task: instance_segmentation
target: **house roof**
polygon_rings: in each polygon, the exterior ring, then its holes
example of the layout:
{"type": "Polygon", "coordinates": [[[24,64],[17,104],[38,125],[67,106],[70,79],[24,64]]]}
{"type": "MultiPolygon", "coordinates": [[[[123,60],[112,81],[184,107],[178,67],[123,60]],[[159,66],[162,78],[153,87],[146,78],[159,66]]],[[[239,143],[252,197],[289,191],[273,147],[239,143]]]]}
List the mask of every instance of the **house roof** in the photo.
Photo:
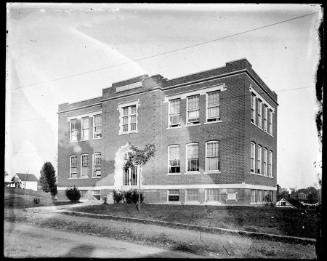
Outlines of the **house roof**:
{"type": "Polygon", "coordinates": [[[19,178],[21,181],[36,181],[36,182],[38,181],[34,174],[30,174],[16,173],[16,174],[19,178]]]}

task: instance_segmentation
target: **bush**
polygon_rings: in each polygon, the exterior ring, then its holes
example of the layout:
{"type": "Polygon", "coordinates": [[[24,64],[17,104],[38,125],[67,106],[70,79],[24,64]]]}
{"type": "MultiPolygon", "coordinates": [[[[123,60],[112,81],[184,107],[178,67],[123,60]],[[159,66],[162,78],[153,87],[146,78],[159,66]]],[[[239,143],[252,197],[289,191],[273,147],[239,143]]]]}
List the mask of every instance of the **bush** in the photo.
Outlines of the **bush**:
{"type": "Polygon", "coordinates": [[[66,191],[66,197],[72,202],[78,202],[81,196],[81,194],[78,188],[77,189],[75,185],[73,185],[75,186],[71,188],[67,188],[66,191]]]}
{"type": "Polygon", "coordinates": [[[114,203],[118,204],[119,203],[123,200],[124,196],[121,192],[114,190],[113,193],[113,199],[114,203]]]}
{"type": "Polygon", "coordinates": [[[33,200],[34,204],[39,204],[40,203],[40,199],[38,198],[34,198],[33,200]]]}
{"type": "MultiPolygon", "coordinates": [[[[136,190],[130,191],[132,190],[124,192],[124,195],[125,203],[130,204],[132,203],[137,204],[139,199],[139,194],[136,190]]],[[[140,202],[142,203],[144,199],[143,195],[144,194],[140,193],[140,202]]]]}

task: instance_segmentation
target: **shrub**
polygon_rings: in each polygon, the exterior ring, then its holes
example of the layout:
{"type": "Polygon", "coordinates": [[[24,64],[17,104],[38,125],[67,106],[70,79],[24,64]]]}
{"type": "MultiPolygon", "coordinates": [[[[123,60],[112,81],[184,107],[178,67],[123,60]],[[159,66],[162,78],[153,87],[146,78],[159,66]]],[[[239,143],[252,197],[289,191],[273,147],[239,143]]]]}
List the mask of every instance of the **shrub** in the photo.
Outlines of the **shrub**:
{"type": "Polygon", "coordinates": [[[125,203],[130,204],[133,202],[132,199],[132,191],[125,191],[124,194],[124,199],[125,203]]]}
{"type": "Polygon", "coordinates": [[[34,204],[39,204],[40,203],[40,199],[38,198],[34,198],[33,200],[34,204]]]}
{"type": "Polygon", "coordinates": [[[57,188],[56,181],[55,170],[53,166],[50,162],[46,162],[42,167],[41,172],[40,170],[41,175],[40,179],[40,183],[42,186],[42,190],[47,193],[50,192],[53,197],[57,195],[57,188]]]}
{"type": "Polygon", "coordinates": [[[75,186],[71,188],[67,188],[66,191],[66,197],[72,202],[78,202],[81,196],[81,194],[78,188],[77,189],[75,185],[73,185],[75,186]]]}
{"type": "Polygon", "coordinates": [[[113,199],[114,203],[118,204],[119,203],[123,200],[124,196],[121,192],[114,190],[113,193],[113,199]]]}
{"type": "MultiPolygon", "coordinates": [[[[139,194],[137,190],[133,190],[132,192],[131,190],[129,191],[124,192],[124,195],[125,203],[130,204],[132,203],[137,204],[139,200],[139,194]]],[[[143,195],[144,194],[140,193],[140,202],[142,203],[144,199],[143,195]]]]}

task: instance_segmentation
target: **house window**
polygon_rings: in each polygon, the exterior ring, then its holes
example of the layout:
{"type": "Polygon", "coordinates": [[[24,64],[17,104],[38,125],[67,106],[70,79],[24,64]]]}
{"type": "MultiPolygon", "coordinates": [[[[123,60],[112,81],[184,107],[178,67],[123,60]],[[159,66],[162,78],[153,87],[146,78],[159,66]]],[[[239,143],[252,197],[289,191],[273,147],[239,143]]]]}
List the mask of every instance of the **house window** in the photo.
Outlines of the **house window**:
{"type": "Polygon", "coordinates": [[[180,146],[178,145],[172,145],[168,147],[168,159],[169,173],[180,173],[180,146]]]}
{"type": "Polygon", "coordinates": [[[255,122],[256,116],[256,97],[254,93],[251,93],[251,122],[255,124],[256,124],[256,120],[255,122]]]}
{"type": "Polygon", "coordinates": [[[250,162],[251,166],[249,167],[251,167],[250,171],[254,173],[255,173],[255,143],[251,142],[251,159],[250,157],[251,163],[250,162]]]}
{"type": "Polygon", "coordinates": [[[77,156],[73,155],[74,156],[70,156],[70,177],[73,178],[77,178],[77,173],[78,175],[77,168],[77,156]]]}
{"type": "Polygon", "coordinates": [[[187,189],[186,197],[186,201],[199,201],[199,190],[197,189],[187,189]]]}
{"type": "Polygon", "coordinates": [[[199,107],[199,95],[194,95],[187,97],[187,123],[191,124],[195,124],[200,122],[199,115],[200,110],[199,107]]]}
{"type": "Polygon", "coordinates": [[[187,144],[186,148],[187,160],[187,172],[195,172],[199,171],[199,165],[198,148],[198,143],[194,143],[190,144],[187,144]]]}
{"type": "Polygon", "coordinates": [[[168,201],[170,201],[175,202],[180,200],[180,194],[178,189],[174,189],[172,190],[168,190],[168,201]]]}
{"type": "Polygon", "coordinates": [[[174,99],[169,101],[169,127],[175,127],[180,126],[181,122],[180,105],[180,99],[174,99]]]}
{"type": "Polygon", "coordinates": [[[122,107],[122,115],[121,119],[122,125],[122,133],[135,132],[137,131],[137,118],[136,105],[130,105],[132,106],[128,106],[122,107]]]}
{"type": "Polygon", "coordinates": [[[268,160],[268,176],[271,177],[272,177],[272,164],[273,152],[271,151],[269,151],[268,160]]]}
{"type": "Polygon", "coordinates": [[[266,176],[267,176],[267,150],[268,149],[264,148],[263,153],[263,175],[266,176]]]}
{"type": "Polygon", "coordinates": [[[259,128],[262,128],[262,102],[259,98],[258,100],[258,105],[257,120],[257,124],[259,128]]]}
{"type": "Polygon", "coordinates": [[[256,190],[251,190],[251,203],[255,203],[256,201],[256,190]]]}
{"type": "Polygon", "coordinates": [[[93,197],[97,199],[98,200],[100,200],[101,194],[100,190],[93,190],[92,193],[93,197]]]}
{"type": "Polygon", "coordinates": [[[272,110],[269,110],[269,116],[268,129],[268,133],[272,135],[273,135],[273,128],[272,130],[273,126],[273,114],[272,110]]]}
{"type": "Polygon", "coordinates": [[[220,170],[219,153],[219,142],[217,141],[211,141],[206,143],[206,170],[209,171],[218,171],[220,170]]]}
{"type": "Polygon", "coordinates": [[[101,138],[102,136],[102,115],[100,114],[98,114],[93,116],[93,138],[98,139],[96,138],[101,138]]]}
{"type": "Polygon", "coordinates": [[[264,127],[264,131],[267,131],[267,127],[268,113],[268,108],[265,104],[264,106],[264,115],[263,116],[264,124],[263,129],[264,127]]]}
{"type": "Polygon", "coordinates": [[[216,201],[221,202],[222,200],[222,194],[220,194],[220,190],[218,189],[207,189],[207,201],[216,201]]]}
{"type": "Polygon", "coordinates": [[[97,177],[101,176],[101,153],[94,153],[93,156],[93,177],[97,177]]]}
{"type": "Polygon", "coordinates": [[[70,122],[70,141],[73,142],[77,141],[78,139],[78,120],[76,119],[71,119],[70,122]]]}
{"type": "Polygon", "coordinates": [[[210,122],[220,120],[220,96],[219,91],[217,91],[213,92],[207,93],[207,122],[210,122]]]}
{"type": "Polygon", "coordinates": [[[84,154],[82,155],[81,156],[81,176],[83,177],[87,177],[88,175],[89,162],[88,158],[88,154],[84,154]]]}
{"type": "Polygon", "coordinates": [[[259,145],[258,144],[257,151],[257,173],[260,174],[262,173],[261,168],[262,168],[261,164],[262,166],[262,147],[259,145]]]}
{"type": "Polygon", "coordinates": [[[88,140],[89,138],[89,117],[83,117],[81,120],[81,140],[88,140]]]}

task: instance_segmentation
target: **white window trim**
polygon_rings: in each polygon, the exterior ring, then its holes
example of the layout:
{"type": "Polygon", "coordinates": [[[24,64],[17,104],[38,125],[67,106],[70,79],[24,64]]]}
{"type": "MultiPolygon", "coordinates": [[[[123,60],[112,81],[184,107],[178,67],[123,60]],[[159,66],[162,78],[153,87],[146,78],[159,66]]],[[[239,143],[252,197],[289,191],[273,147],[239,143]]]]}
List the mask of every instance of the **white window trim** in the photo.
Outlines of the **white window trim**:
{"type": "Polygon", "coordinates": [[[173,145],[168,145],[168,163],[167,161],[168,166],[167,173],[169,175],[181,175],[181,166],[180,153],[181,155],[180,151],[180,147],[182,146],[175,144],[171,144],[173,145]],[[180,172],[176,173],[170,173],[169,170],[170,165],[169,162],[170,149],[169,148],[172,147],[177,147],[179,148],[179,152],[180,168],[180,172]]]}
{"type": "Polygon", "coordinates": [[[256,160],[257,160],[256,165],[256,174],[261,175],[262,175],[262,146],[258,144],[257,147],[257,156],[258,156],[256,160]],[[258,164],[260,158],[260,166],[259,164],[260,168],[260,173],[257,172],[258,168],[258,164]],[[260,155],[259,152],[259,148],[260,150],[260,155]]]}
{"type": "Polygon", "coordinates": [[[94,114],[92,117],[92,125],[93,123],[92,130],[92,135],[93,139],[102,139],[103,135],[103,116],[100,112],[100,114],[94,114]],[[101,115],[101,137],[95,137],[95,116],[98,116],[96,115],[101,115]]]}
{"type": "Polygon", "coordinates": [[[85,141],[90,140],[90,117],[86,116],[85,117],[81,117],[81,137],[80,141],[85,141]],[[88,120],[88,126],[89,124],[88,129],[88,139],[84,139],[83,134],[82,136],[83,132],[82,120],[86,118],[87,118],[88,120]]]}
{"type": "MultiPolygon", "coordinates": [[[[95,176],[94,173],[95,167],[95,163],[94,159],[95,161],[95,156],[96,154],[100,154],[102,158],[102,153],[100,152],[96,152],[92,154],[92,172],[91,177],[94,178],[101,178],[102,176],[102,166],[101,167],[101,175],[99,176],[95,176]]],[[[102,164],[102,160],[101,159],[101,164],[102,164]]]]}
{"type": "Polygon", "coordinates": [[[189,174],[187,175],[194,174],[200,174],[200,164],[199,149],[200,145],[199,147],[199,142],[190,142],[192,143],[187,143],[185,146],[185,152],[186,150],[185,156],[186,154],[185,161],[185,173],[183,174],[189,174]],[[198,145],[198,151],[199,167],[199,171],[188,171],[188,159],[187,146],[192,145],[193,145],[196,144],[198,145]]]}
{"type": "Polygon", "coordinates": [[[262,164],[263,162],[262,166],[263,164],[263,170],[262,172],[264,173],[261,173],[265,176],[268,176],[268,151],[266,147],[264,147],[263,150],[263,159],[262,164]],[[266,159],[265,157],[266,155],[266,159]]]}
{"type": "Polygon", "coordinates": [[[257,116],[256,114],[257,120],[256,119],[257,123],[257,127],[261,129],[262,131],[263,129],[263,124],[262,120],[263,122],[262,111],[264,110],[262,110],[264,102],[260,99],[257,99],[257,105],[258,103],[257,110],[257,116]],[[259,113],[260,111],[260,115],[259,113]]]}
{"type": "Polygon", "coordinates": [[[265,103],[263,106],[263,130],[266,132],[268,132],[268,107],[265,103]]]}
{"type": "MultiPolygon", "coordinates": [[[[171,126],[170,117],[171,112],[171,108],[170,105],[172,100],[177,100],[175,99],[169,99],[168,104],[168,125],[167,129],[170,129],[181,128],[182,122],[182,118],[180,121],[179,125],[175,126],[171,126]]],[[[179,113],[181,117],[181,100],[180,98],[176,98],[179,99],[180,105],[180,111],[179,113]]]]}
{"type": "Polygon", "coordinates": [[[221,166],[220,157],[220,141],[218,140],[210,140],[212,141],[207,141],[205,144],[205,170],[204,174],[216,174],[221,173],[221,170],[220,169],[216,170],[208,170],[208,167],[206,163],[207,161],[206,162],[207,156],[207,145],[210,143],[218,143],[218,157],[219,167],[221,167],[220,164],[221,166]]]}
{"type": "Polygon", "coordinates": [[[194,94],[196,95],[188,95],[186,98],[186,125],[187,127],[192,126],[196,126],[201,125],[200,116],[200,97],[202,97],[198,94],[194,94]],[[191,122],[189,122],[188,111],[188,101],[189,97],[193,97],[191,96],[198,96],[199,114],[199,122],[194,124],[191,122]]]}
{"type": "MultiPolygon", "coordinates": [[[[117,109],[119,112],[119,131],[118,135],[130,134],[133,133],[138,133],[138,109],[140,105],[139,98],[138,100],[126,103],[120,104],[119,104],[117,109]],[[127,107],[132,106],[135,105],[136,107],[136,130],[130,130],[126,132],[123,132],[123,107],[127,107]]],[[[128,117],[128,129],[130,125],[130,117],[128,117]]]]}
{"type": "Polygon", "coordinates": [[[78,142],[78,130],[77,133],[76,141],[72,141],[72,125],[71,121],[74,120],[76,120],[77,121],[77,125],[78,123],[78,118],[73,118],[69,120],[69,124],[70,128],[69,130],[70,136],[70,141],[71,143],[76,142],[78,142]]]}
{"type": "Polygon", "coordinates": [[[213,123],[222,122],[220,115],[221,113],[220,114],[220,109],[221,105],[220,100],[221,93],[220,90],[217,90],[217,91],[219,95],[219,117],[214,121],[208,121],[208,94],[214,92],[216,91],[214,91],[206,92],[206,97],[205,95],[206,101],[206,105],[205,109],[206,111],[206,115],[205,124],[209,124],[213,123]]]}
{"type": "Polygon", "coordinates": [[[78,158],[77,155],[70,155],[69,158],[69,164],[70,162],[69,166],[69,170],[70,176],[69,174],[69,179],[78,179],[78,167],[77,169],[78,163],[77,164],[76,168],[77,168],[76,176],[77,176],[76,178],[72,177],[72,163],[71,159],[74,157],[76,157],[76,162],[78,158]]]}
{"type": "Polygon", "coordinates": [[[83,154],[81,154],[80,161],[80,171],[81,169],[80,174],[80,178],[83,179],[89,178],[89,171],[90,167],[89,154],[85,153],[83,154]],[[83,167],[82,162],[83,164],[82,157],[84,156],[87,155],[88,159],[88,172],[86,176],[82,176],[83,172],[83,167]]]}
{"type": "MultiPolygon", "coordinates": [[[[267,164],[268,166],[268,162],[270,162],[271,168],[270,174],[269,176],[267,172],[268,177],[273,178],[273,151],[271,150],[268,151],[268,157],[267,164]],[[271,155],[271,160],[270,157],[270,153],[271,155]]],[[[267,166],[267,169],[269,171],[268,169],[270,168],[267,166]]]]}
{"type": "Polygon", "coordinates": [[[268,110],[269,120],[269,122],[267,118],[268,123],[267,124],[267,133],[273,137],[273,125],[274,111],[270,110],[268,110]],[[270,122],[271,120],[271,131],[269,130],[270,122]]]}
{"type": "Polygon", "coordinates": [[[250,173],[252,174],[256,174],[256,148],[257,150],[256,146],[257,147],[255,142],[251,141],[250,146],[250,173]],[[251,170],[251,158],[252,154],[251,156],[252,150],[252,143],[254,146],[254,171],[251,170]]]}

